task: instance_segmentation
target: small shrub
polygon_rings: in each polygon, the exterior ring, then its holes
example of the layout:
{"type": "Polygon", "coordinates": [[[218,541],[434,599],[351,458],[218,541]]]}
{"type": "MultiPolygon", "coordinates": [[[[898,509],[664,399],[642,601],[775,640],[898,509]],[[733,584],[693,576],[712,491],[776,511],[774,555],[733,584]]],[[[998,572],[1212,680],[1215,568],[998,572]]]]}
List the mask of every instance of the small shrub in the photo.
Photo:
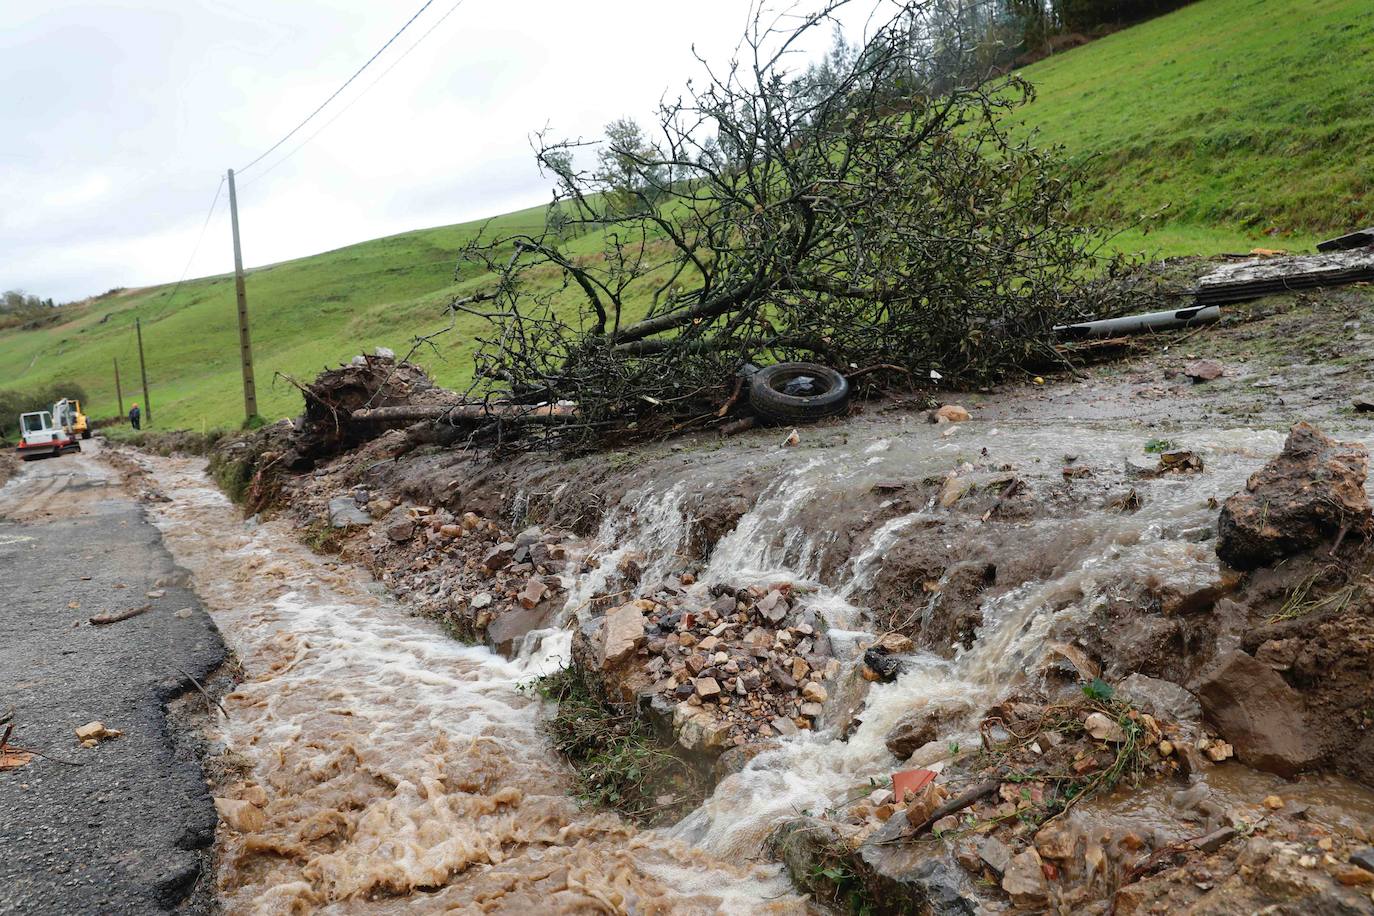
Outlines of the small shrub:
{"type": "Polygon", "coordinates": [[[610,702],[585,670],[576,665],[537,679],[529,686],[542,697],[558,704],[558,710],[545,724],[556,749],[570,761],[576,773],[576,795],[586,804],[611,808],[638,821],[653,824],[670,823],[696,806],[705,795],[705,778],[686,761],[665,748],[650,724],[638,716],[633,707],[610,702]],[[671,796],[671,802],[659,803],[662,796],[671,796]]]}

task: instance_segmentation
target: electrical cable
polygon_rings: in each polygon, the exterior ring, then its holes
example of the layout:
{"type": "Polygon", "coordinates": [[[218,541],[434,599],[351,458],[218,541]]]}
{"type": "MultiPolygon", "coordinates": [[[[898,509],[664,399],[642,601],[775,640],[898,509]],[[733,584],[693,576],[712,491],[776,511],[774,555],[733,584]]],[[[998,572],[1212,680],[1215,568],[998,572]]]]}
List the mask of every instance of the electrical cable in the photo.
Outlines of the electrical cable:
{"type": "Polygon", "coordinates": [[[335,91],[309,115],[292,129],[272,146],[238,171],[243,173],[276,150],[316,116],[360,75],[435,1],[426,0],[419,10],[376,52],[335,91]]]}
{"type": "Polygon", "coordinates": [[[174,302],[177,293],[184,282],[198,253],[215,210],[226,180],[222,175],[211,204],[201,228],[192,252],[179,279],[173,288],[167,300],[169,306],[174,302]]]}
{"type": "Polygon", "coordinates": [[[382,80],[402,61],[422,43],[467,0],[457,0],[440,18],[370,83],[364,88],[318,129],[286,154],[242,185],[248,187],[265,177],[280,165],[288,160],[327,129],[382,80]]]}

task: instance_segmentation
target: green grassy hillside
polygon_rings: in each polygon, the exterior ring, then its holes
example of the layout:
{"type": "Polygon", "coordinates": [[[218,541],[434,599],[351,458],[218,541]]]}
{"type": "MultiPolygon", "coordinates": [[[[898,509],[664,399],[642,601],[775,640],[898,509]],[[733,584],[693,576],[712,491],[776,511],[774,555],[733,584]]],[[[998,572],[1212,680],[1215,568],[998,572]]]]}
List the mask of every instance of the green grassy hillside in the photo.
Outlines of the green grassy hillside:
{"type": "Polygon", "coordinates": [[[1094,214],[1120,224],[1139,214],[1165,207],[1164,249],[1193,252],[1213,237],[1234,250],[1242,240],[1273,231],[1302,239],[1374,223],[1374,9],[1367,0],[1202,0],[1182,9],[1024,69],[1023,74],[1035,84],[1039,98],[1024,110],[1025,120],[1047,140],[1064,145],[1074,157],[1093,157],[1087,199],[1094,214]]]}
{"type": "MultiPolygon", "coordinates": [[[[1090,158],[1089,210],[1121,227],[1167,204],[1165,221],[1147,235],[1131,229],[1116,241],[1124,249],[1170,255],[1309,245],[1320,235],[1374,222],[1374,29],[1367,0],[1202,0],[1184,9],[1025,69],[1039,96],[1021,115],[1045,142],[1062,143],[1073,156],[1090,158]]],[[[271,418],[295,413],[300,396],[274,373],[308,378],[321,368],[378,344],[405,352],[415,334],[442,328],[441,310],[450,297],[483,282],[477,275],[453,280],[455,253],[479,226],[473,223],[406,233],[251,271],[248,281],[261,412],[271,418]]],[[[139,399],[133,322],[142,318],[156,428],[234,426],[243,418],[232,278],[218,277],[186,282],[173,299],[171,285],[117,293],[65,311],[63,323],[32,331],[0,331],[0,387],[27,387],[59,378],[76,379],[89,391],[88,413],[101,417],[116,413],[112,361],[119,358],[127,404],[139,399]]],[[[442,383],[459,386],[468,378],[477,323],[467,317],[422,359],[442,383]]],[[[492,228],[535,227],[543,216],[539,208],[499,217],[492,228]]],[[[597,245],[591,237],[580,241],[589,254],[597,245]]]]}

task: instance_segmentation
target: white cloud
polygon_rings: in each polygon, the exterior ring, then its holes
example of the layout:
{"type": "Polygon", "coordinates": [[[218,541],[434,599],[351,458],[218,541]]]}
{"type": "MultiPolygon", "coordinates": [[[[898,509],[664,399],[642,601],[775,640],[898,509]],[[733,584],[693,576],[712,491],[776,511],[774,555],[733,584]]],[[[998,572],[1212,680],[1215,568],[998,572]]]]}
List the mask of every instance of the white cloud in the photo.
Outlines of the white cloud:
{"type": "MultiPolygon", "coordinates": [[[[0,124],[6,140],[0,162],[0,288],[21,287],[46,297],[74,298],[106,289],[174,280],[184,267],[221,174],[254,158],[314,108],[394,32],[419,3],[379,4],[372,0],[127,0],[119,4],[72,0],[48,0],[11,13],[0,37],[0,124]]],[[[412,228],[473,219],[543,202],[548,191],[529,154],[528,133],[549,123],[562,135],[595,135],[608,120],[627,114],[648,118],[662,93],[700,71],[691,48],[718,62],[729,56],[745,23],[748,0],[698,0],[688,8],[659,0],[468,0],[372,89],[370,83],[451,6],[451,0],[440,0],[333,106],[239,182],[245,258],[250,265],[269,263],[412,228]],[[278,158],[323,127],[317,138],[282,163],[278,158]]],[[[222,273],[230,268],[227,219],[221,207],[191,274],[222,273]]]]}

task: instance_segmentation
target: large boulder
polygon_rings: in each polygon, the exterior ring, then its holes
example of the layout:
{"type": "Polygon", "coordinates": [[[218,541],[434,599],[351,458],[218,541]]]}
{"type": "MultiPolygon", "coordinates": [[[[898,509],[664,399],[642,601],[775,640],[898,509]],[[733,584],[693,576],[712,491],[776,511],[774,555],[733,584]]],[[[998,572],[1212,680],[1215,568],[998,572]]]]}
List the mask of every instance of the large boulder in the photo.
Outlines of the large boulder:
{"type": "Polygon", "coordinates": [[[1364,488],[1368,467],[1368,451],[1362,444],[1336,442],[1308,423],[1301,422],[1292,427],[1281,454],[1250,477],[1244,490],[1226,499],[1218,520],[1217,555],[1236,569],[1252,570],[1316,546],[1346,527],[1368,523],[1372,510],[1364,488]]]}
{"type": "Polygon", "coordinates": [[[1223,656],[1196,685],[1195,693],[1208,717],[1234,749],[1238,758],[1247,765],[1289,777],[1312,765],[1320,755],[1320,748],[1306,721],[1301,696],[1267,665],[1244,652],[1235,651],[1223,656]]]}

